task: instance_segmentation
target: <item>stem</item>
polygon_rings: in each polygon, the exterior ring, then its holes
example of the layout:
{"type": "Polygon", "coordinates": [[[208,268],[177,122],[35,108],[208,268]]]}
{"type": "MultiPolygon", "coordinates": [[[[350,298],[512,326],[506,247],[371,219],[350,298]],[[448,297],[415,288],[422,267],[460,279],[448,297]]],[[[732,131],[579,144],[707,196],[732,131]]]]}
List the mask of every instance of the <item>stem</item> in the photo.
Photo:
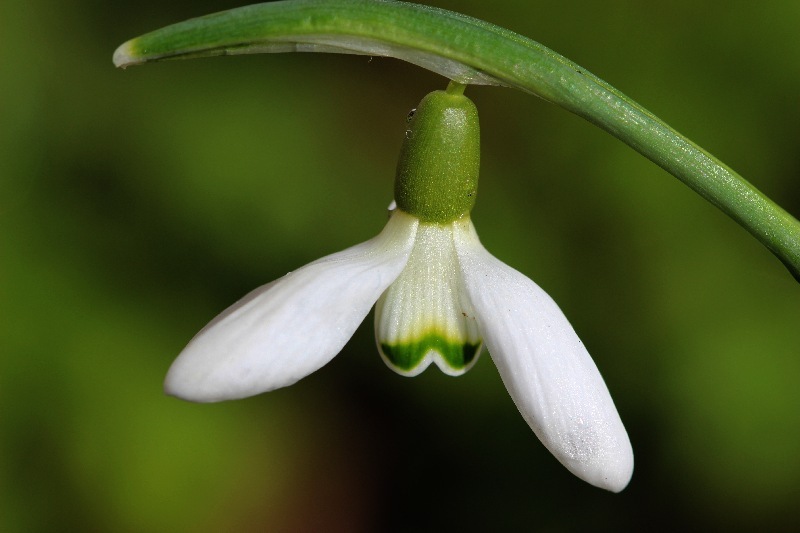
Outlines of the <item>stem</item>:
{"type": "Polygon", "coordinates": [[[165,59],[266,52],[309,51],[348,53],[397,57],[441,74],[461,84],[495,84],[517,88],[544,98],[588,120],[621,140],[672,174],[743,226],[782,261],[800,282],[800,223],[731,169],[607,83],[560,55],[532,40],[486,22],[442,9],[386,0],[287,0],[243,7],[190,20],[163,28],[125,43],[114,53],[114,63],[120,67],[165,59]]]}
{"type": "Polygon", "coordinates": [[[453,95],[463,95],[467,86],[466,84],[463,84],[456,81],[450,81],[446,89],[446,93],[453,95]]]}

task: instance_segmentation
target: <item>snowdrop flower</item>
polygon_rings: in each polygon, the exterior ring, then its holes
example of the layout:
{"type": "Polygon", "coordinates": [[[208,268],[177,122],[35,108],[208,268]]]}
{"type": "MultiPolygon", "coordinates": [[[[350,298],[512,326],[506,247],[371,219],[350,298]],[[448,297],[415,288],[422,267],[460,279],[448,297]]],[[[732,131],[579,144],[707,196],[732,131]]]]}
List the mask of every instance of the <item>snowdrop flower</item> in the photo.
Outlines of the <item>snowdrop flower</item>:
{"type": "Polygon", "coordinates": [[[193,338],[171,367],[164,383],[167,393],[192,401],[211,402],[246,397],[289,385],[327,364],[344,346],[374,305],[377,346],[387,364],[402,375],[415,376],[433,363],[449,375],[460,375],[473,366],[485,344],[516,406],[542,443],[575,475],[596,486],[616,492],[625,488],[632,474],[633,458],[630,442],[606,386],[588,352],[554,301],[531,280],[490,255],[481,244],[469,216],[476,197],[479,161],[479,129],[476,106],[462,94],[465,87],[452,83],[447,91],[435,91],[424,98],[409,123],[398,166],[393,209],[385,229],[373,239],[314,262],[252,292],[219,315],[193,338]]]}

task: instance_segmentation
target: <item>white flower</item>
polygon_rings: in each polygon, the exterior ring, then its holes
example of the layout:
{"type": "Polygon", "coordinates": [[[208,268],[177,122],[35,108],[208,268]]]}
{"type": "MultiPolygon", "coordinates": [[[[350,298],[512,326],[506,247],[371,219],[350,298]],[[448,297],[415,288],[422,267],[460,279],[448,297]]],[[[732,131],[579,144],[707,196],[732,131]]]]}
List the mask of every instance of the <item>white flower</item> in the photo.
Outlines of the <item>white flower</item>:
{"type": "Polygon", "coordinates": [[[469,215],[475,201],[479,170],[479,130],[477,109],[463,94],[464,86],[453,82],[445,90],[428,93],[409,120],[396,172],[395,199],[388,224],[376,238],[341,252],[327,256],[254,291],[219,315],[191,341],[170,368],[165,384],[166,392],[191,401],[208,402],[246,397],[289,385],[325,365],[340,351],[375,304],[376,344],[385,362],[399,374],[415,376],[433,363],[449,375],[460,375],[473,365],[486,345],[514,402],[539,439],[570,471],[591,484],[613,491],[622,491],[632,476],[633,456],[628,437],[603,380],[588,353],[555,302],[532,281],[491,256],[479,242],[469,215]]]}
{"type": "Polygon", "coordinates": [[[554,301],[528,278],[491,256],[481,244],[468,215],[446,224],[429,223],[396,208],[384,230],[373,239],[314,262],[252,292],[218,316],[193,338],[171,367],[164,386],[168,393],[191,401],[208,402],[240,398],[287,386],[322,367],[339,353],[376,302],[376,334],[380,352],[389,365],[405,375],[416,375],[433,362],[450,375],[461,374],[475,362],[484,342],[517,408],[543,444],[575,475],[596,486],[617,492],[626,486],[633,472],[633,455],[629,440],[604,382],[584,346],[554,301]]]}

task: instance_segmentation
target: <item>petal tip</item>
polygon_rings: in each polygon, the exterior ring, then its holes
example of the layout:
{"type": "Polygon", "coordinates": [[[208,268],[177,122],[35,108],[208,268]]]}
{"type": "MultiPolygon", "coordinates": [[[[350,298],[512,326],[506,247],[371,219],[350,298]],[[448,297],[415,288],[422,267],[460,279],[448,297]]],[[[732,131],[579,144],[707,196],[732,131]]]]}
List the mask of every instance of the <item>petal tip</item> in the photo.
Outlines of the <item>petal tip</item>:
{"type": "Polygon", "coordinates": [[[626,434],[624,441],[602,453],[594,455],[590,454],[585,455],[582,459],[561,457],[559,453],[553,453],[571,472],[584,481],[599,488],[615,493],[619,493],[627,487],[632,477],[634,465],[634,458],[632,448],[626,434]]]}
{"type": "Polygon", "coordinates": [[[163,386],[164,394],[183,400],[198,403],[207,403],[219,401],[227,399],[216,394],[211,394],[207,387],[203,386],[202,382],[195,377],[188,377],[183,369],[173,364],[166,375],[163,386]]]}
{"type": "Polygon", "coordinates": [[[633,458],[631,454],[630,459],[620,463],[609,469],[607,468],[602,475],[597,478],[595,482],[589,482],[596,486],[614,493],[619,493],[627,487],[631,480],[633,472],[633,458]]]}

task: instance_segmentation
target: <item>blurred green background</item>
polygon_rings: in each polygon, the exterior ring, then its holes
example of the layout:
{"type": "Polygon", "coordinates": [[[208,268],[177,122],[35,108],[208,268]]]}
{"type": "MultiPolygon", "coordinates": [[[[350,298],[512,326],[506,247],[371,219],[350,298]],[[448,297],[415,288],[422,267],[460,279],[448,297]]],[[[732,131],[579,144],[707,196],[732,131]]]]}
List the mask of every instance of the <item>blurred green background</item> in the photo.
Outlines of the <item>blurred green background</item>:
{"type": "MultiPolygon", "coordinates": [[[[669,175],[615,139],[555,106],[510,89],[474,87],[467,92],[481,110],[483,149],[481,195],[472,217],[487,249],[543,286],[561,306],[597,361],[628,429],[637,458],[633,481],[617,496],[579,482],[551,457],[519,416],[487,355],[464,378],[452,379],[433,369],[412,380],[386,370],[374,347],[371,317],[333,363],[294,386],[243,401],[197,406],[162,395],[161,381],[174,356],[209,319],[246,292],[318,257],[368,239],[383,227],[407,112],[430,90],[445,87],[445,79],[392,59],[307,54],[243,56],[157,64],[120,71],[110,64],[114,48],[131,37],[179,20],[237,6],[232,0],[155,2],[3,0],[0,11],[0,269],[0,531],[261,531],[549,531],[711,528],[790,530],[800,525],[800,285],[750,235],[669,175]]],[[[800,215],[800,36],[800,3],[793,0],[767,2],[632,2],[439,0],[435,5],[476,16],[532,37],[605,79],[730,165],[794,215],[800,215]]]]}

